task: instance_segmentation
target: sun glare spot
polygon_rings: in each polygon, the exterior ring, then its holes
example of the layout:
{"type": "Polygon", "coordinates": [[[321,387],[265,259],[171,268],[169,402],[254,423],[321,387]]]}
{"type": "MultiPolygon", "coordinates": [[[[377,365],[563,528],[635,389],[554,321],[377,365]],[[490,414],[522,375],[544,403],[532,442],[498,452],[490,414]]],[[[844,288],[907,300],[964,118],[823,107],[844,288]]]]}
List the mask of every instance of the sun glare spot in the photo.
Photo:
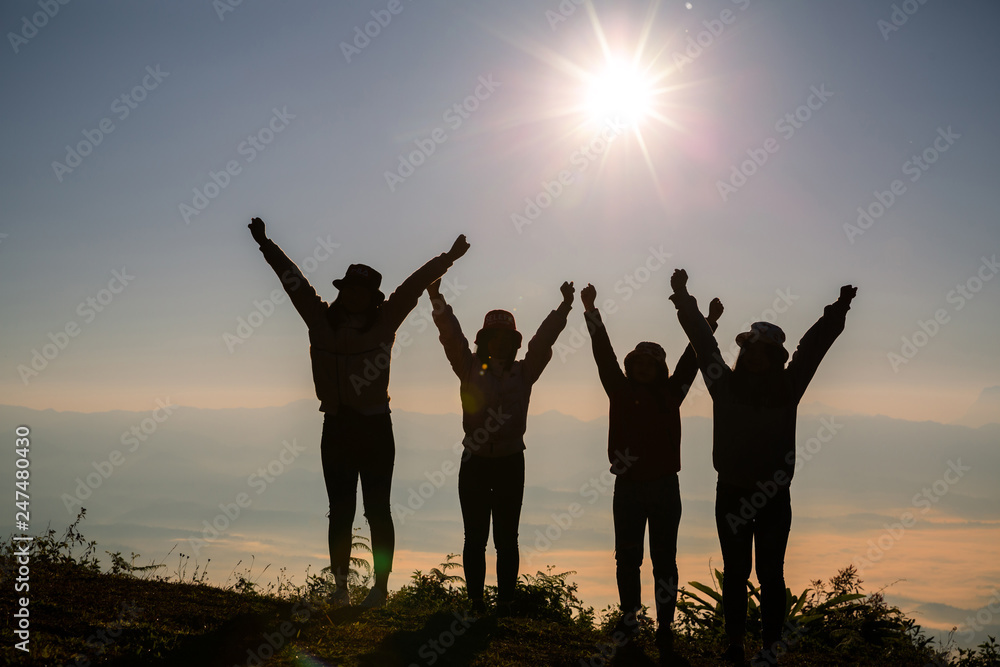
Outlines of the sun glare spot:
{"type": "Polygon", "coordinates": [[[636,68],[618,61],[611,61],[602,72],[592,77],[588,89],[585,106],[591,118],[599,122],[615,121],[631,125],[637,124],[649,114],[651,109],[652,87],[651,82],[636,68]]]}

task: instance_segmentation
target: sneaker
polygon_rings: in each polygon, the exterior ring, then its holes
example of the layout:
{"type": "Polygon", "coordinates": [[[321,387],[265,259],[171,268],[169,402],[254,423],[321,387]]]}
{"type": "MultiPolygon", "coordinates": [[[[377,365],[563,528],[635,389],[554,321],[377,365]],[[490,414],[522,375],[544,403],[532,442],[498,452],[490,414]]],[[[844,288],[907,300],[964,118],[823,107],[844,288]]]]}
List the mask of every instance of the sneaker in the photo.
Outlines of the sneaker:
{"type": "Polygon", "coordinates": [[[345,588],[337,588],[333,593],[328,596],[327,603],[334,608],[340,608],[350,606],[349,591],[345,588]]]}
{"type": "Polygon", "coordinates": [[[387,598],[387,591],[377,588],[373,588],[360,605],[362,608],[369,609],[381,608],[385,605],[387,598]]]}

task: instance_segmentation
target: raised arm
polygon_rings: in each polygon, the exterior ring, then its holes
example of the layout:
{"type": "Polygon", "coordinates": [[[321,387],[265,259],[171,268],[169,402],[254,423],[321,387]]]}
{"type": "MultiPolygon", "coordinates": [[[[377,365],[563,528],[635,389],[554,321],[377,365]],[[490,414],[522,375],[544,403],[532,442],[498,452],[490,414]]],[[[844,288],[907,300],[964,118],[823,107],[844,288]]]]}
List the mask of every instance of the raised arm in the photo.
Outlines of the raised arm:
{"type": "Polygon", "coordinates": [[[428,288],[431,283],[441,278],[451,265],[464,255],[470,247],[464,235],[459,235],[453,244],[450,250],[428,261],[399,285],[386,301],[383,307],[383,316],[386,322],[392,326],[397,327],[402,323],[415,306],[421,293],[428,288]]]}
{"type": "Polygon", "coordinates": [[[563,299],[559,306],[546,317],[529,343],[524,360],[525,375],[530,383],[537,381],[552,355],[552,347],[566,324],[568,314],[572,306],[575,291],[572,282],[564,282],[560,288],[563,299]]]}
{"type": "MultiPolygon", "coordinates": [[[[693,382],[698,369],[698,359],[693,347],[689,342],[676,365],[673,373],[668,380],[668,387],[678,396],[680,400],[684,399],[693,382]]],[[[710,303],[707,321],[714,335],[718,325],[718,320],[724,310],[724,306],[719,298],[715,298],[710,303]]]]}
{"type": "Polygon", "coordinates": [[[617,390],[626,385],[627,380],[618,362],[604,324],[599,311],[595,306],[596,296],[596,288],[589,284],[581,292],[581,301],[585,309],[584,314],[585,320],[592,339],[592,350],[602,384],[609,397],[617,390]]]}
{"type": "Polygon", "coordinates": [[[477,362],[477,358],[471,350],[451,307],[440,293],[440,278],[431,283],[427,289],[432,305],[432,317],[439,331],[439,339],[444,347],[445,353],[456,375],[461,379],[477,362]]]}
{"type": "Polygon", "coordinates": [[[248,226],[253,238],[258,244],[265,259],[278,276],[293,305],[306,323],[310,327],[326,314],[328,306],[317,293],[299,269],[272,240],[267,237],[264,222],[258,217],[253,219],[248,226]]]}
{"type": "Polygon", "coordinates": [[[851,285],[846,285],[841,288],[839,299],[825,308],[823,316],[807,331],[800,341],[792,358],[787,367],[792,379],[796,401],[801,398],[824,356],[845,327],[845,319],[851,303],[857,292],[857,288],[851,285]]]}
{"type": "Polygon", "coordinates": [[[678,319],[690,342],[697,356],[697,360],[710,393],[714,393],[719,385],[719,381],[728,378],[732,371],[724,361],[711,327],[698,308],[696,299],[687,292],[687,273],[682,269],[676,269],[671,278],[673,293],[670,298],[677,309],[678,319]]]}

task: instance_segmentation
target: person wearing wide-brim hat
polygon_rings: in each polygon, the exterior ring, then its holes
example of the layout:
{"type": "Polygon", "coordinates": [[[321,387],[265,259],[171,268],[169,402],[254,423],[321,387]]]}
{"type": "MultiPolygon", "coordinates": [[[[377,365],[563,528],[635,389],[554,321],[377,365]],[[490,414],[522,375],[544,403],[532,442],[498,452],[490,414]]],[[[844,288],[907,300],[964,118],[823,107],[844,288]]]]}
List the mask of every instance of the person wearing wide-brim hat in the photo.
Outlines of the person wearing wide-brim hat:
{"type": "Polygon", "coordinates": [[[396,332],[428,285],[439,278],[470,248],[463,234],[456,239],[450,250],[430,260],[406,279],[387,299],[381,290],[381,273],[364,264],[350,264],[343,278],[333,280],[339,296],[329,305],[320,297],[296,265],[266,236],[264,221],[255,217],[248,226],[264,257],[279,277],[292,303],[308,326],[313,377],[321,411],[325,413],[321,445],[321,458],[330,505],[328,538],[332,572],[337,586],[329,601],[338,607],[349,603],[348,578],[358,481],[360,476],[366,518],[370,526],[375,582],[362,606],[377,607],[385,603],[395,544],[395,535],[390,510],[390,491],[395,452],[388,397],[389,369],[396,332]]]}
{"type": "Polygon", "coordinates": [[[696,352],[700,368],[713,401],[713,463],[718,475],[715,515],[724,563],[723,600],[728,647],[722,658],[733,663],[743,663],[748,600],[746,586],[751,570],[753,551],[756,556],[756,573],[760,586],[763,647],[754,661],[775,664],[780,653],[786,604],[784,558],[791,525],[790,484],[796,467],[795,432],[797,406],[824,356],[845,327],[845,318],[858,289],[851,285],[842,286],[838,300],[825,307],[823,316],[803,335],[790,362],[783,330],[769,322],[757,322],[735,338],[740,350],[733,369],[724,362],[716,338],[699,312],[696,300],[687,292],[687,272],[677,269],[671,278],[672,296],[680,322],[696,352]]]}
{"type": "Polygon", "coordinates": [[[440,293],[438,282],[428,288],[433,307],[433,316],[447,358],[459,380],[463,413],[464,447],[459,474],[459,494],[464,526],[463,564],[468,595],[476,612],[483,612],[486,568],[485,551],[492,517],[494,543],[497,551],[498,613],[510,614],[519,569],[518,528],[524,489],[526,415],[532,388],[551,358],[553,345],[565,325],[573,300],[574,290],[572,282],[564,282],[560,289],[564,299],[545,319],[532,339],[523,360],[514,360],[523,340],[511,313],[504,310],[489,310],[475,339],[476,351],[472,351],[451,308],[440,293]]]}

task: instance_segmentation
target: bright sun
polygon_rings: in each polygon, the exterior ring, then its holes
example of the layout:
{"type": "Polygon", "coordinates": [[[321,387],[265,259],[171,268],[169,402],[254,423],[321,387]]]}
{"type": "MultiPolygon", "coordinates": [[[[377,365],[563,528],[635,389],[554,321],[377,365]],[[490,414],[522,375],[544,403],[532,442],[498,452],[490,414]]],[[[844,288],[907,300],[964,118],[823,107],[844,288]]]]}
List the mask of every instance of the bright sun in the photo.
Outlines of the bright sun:
{"type": "Polygon", "coordinates": [[[591,118],[601,123],[613,120],[634,126],[651,114],[653,91],[652,83],[638,68],[620,61],[609,61],[602,72],[591,77],[584,106],[591,118]]]}

